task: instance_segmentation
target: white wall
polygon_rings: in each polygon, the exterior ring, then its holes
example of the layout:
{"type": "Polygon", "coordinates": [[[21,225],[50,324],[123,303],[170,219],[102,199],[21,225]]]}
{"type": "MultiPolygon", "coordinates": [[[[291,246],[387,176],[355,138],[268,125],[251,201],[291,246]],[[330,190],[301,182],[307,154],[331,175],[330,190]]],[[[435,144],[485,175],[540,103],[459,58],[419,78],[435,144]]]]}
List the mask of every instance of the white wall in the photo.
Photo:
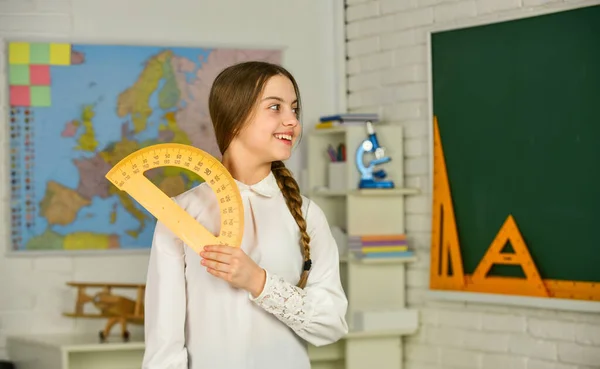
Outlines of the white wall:
{"type": "Polygon", "coordinates": [[[430,210],[431,194],[429,187],[428,86],[428,76],[426,64],[426,29],[469,21],[523,16],[569,4],[582,5],[581,1],[543,0],[347,0],[347,51],[349,58],[347,64],[349,96],[347,104],[350,111],[379,111],[385,121],[406,127],[405,145],[407,152],[406,168],[408,185],[420,187],[426,194],[407,198],[407,232],[416,248],[420,261],[408,271],[409,306],[421,308],[422,325],[417,335],[407,339],[406,364],[408,369],[497,369],[584,369],[600,367],[600,315],[471,303],[434,301],[426,294],[429,281],[430,210]]]}
{"type": "MultiPolygon", "coordinates": [[[[297,77],[303,98],[305,124],[313,124],[321,114],[335,113],[338,109],[338,78],[339,68],[335,68],[336,58],[344,55],[335,54],[334,28],[335,10],[334,2],[315,0],[296,1],[288,0],[219,0],[205,1],[183,0],[163,1],[127,0],[0,0],[0,38],[39,37],[80,42],[128,43],[193,46],[280,46],[285,48],[283,64],[297,77]]],[[[17,334],[90,330],[95,333],[103,327],[104,321],[78,321],[60,316],[63,310],[72,308],[72,292],[64,284],[68,281],[144,282],[148,255],[144,254],[119,256],[8,258],[0,250],[0,359],[6,356],[4,348],[6,335],[17,334]],[[104,270],[114,275],[109,278],[104,270]]],[[[0,80],[1,90],[0,115],[2,123],[7,126],[6,72],[5,51],[0,50],[0,80]]],[[[302,163],[300,150],[288,164],[295,173],[299,175],[302,163]]],[[[8,241],[7,219],[5,214],[0,225],[0,239],[8,241]]],[[[4,191],[0,208],[8,209],[7,188],[3,182],[0,186],[4,191]]],[[[2,147],[7,147],[7,134],[2,133],[2,147]]],[[[0,178],[7,178],[7,169],[3,166],[0,178]]],[[[6,153],[1,151],[1,162],[6,163],[6,153]]]]}

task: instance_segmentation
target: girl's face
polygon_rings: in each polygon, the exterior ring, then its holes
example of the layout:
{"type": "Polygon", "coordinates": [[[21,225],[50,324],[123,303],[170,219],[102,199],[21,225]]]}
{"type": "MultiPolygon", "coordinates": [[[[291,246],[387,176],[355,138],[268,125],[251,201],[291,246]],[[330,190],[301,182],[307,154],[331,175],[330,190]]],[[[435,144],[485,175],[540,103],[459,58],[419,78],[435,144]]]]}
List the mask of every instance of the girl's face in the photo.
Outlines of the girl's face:
{"type": "Polygon", "coordinates": [[[239,148],[238,152],[247,155],[261,163],[267,163],[287,160],[291,155],[292,149],[300,134],[301,128],[298,118],[299,114],[296,94],[293,85],[289,79],[283,76],[277,75],[269,79],[265,85],[262,95],[259,99],[251,119],[233,140],[231,145],[239,148]]]}

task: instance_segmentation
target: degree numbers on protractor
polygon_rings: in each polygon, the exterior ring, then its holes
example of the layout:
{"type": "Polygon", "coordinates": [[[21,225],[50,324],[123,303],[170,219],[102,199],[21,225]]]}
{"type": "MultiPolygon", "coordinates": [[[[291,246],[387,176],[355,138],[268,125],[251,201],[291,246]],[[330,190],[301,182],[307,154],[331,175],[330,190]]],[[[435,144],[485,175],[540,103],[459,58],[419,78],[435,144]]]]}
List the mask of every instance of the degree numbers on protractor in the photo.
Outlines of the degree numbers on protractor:
{"type": "Polygon", "coordinates": [[[240,192],[233,178],[224,166],[213,156],[202,150],[188,145],[171,143],[152,145],[136,151],[122,159],[106,174],[106,178],[119,189],[126,192],[165,225],[185,243],[199,253],[203,246],[209,244],[225,244],[236,247],[241,245],[243,230],[243,206],[240,192]],[[201,177],[212,190],[216,196],[220,209],[220,231],[217,238],[207,230],[147,178],[144,174],[147,170],[168,166],[173,166],[187,169],[201,177]]]}

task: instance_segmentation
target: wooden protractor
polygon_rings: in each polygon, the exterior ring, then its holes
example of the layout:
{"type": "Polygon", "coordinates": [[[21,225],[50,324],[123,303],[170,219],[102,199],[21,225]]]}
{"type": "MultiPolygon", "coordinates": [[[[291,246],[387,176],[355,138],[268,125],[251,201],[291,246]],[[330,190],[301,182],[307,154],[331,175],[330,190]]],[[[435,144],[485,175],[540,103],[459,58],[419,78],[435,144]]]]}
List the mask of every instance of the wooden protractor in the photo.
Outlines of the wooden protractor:
{"type": "Polygon", "coordinates": [[[243,205],[239,189],[232,176],[222,164],[213,156],[202,150],[188,145],[172,143],[165,143],[148,146],[130,154],[118,162],[105,176],[112,183],[119,189],[127,193],[196,252],[200,252],[205,245],[212,244],[223,244],[235,247],[240,247],[244,230],[243,205]],[[149,180],[143,173],[152,168],[173,166],[189,170],[201,177],[208,185],[216,196],[220,209],[220,230],[217,237],[210,232],[149,180]]]}

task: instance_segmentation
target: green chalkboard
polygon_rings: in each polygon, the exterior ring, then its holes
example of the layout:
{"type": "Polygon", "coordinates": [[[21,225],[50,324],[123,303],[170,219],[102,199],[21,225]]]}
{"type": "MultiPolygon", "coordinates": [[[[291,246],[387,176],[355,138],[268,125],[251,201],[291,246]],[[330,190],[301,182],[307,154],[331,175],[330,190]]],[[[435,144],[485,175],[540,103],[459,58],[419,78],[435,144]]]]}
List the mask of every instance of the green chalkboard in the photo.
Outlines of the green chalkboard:
{"type": "MultiPolygon", "coordinates": [[[[600,5],[534,17],[474,27],[434,33],[431,38],[433,98],[433,113],[438,119],[456,218],[464,270],[468,275],[473,272],[509,214],[513,215],[543,279],[582,281],[600,281],[600,5]]],[[[513,271],[497,268],[491,272],[497,275],[522,275],[513,271]]]]}

